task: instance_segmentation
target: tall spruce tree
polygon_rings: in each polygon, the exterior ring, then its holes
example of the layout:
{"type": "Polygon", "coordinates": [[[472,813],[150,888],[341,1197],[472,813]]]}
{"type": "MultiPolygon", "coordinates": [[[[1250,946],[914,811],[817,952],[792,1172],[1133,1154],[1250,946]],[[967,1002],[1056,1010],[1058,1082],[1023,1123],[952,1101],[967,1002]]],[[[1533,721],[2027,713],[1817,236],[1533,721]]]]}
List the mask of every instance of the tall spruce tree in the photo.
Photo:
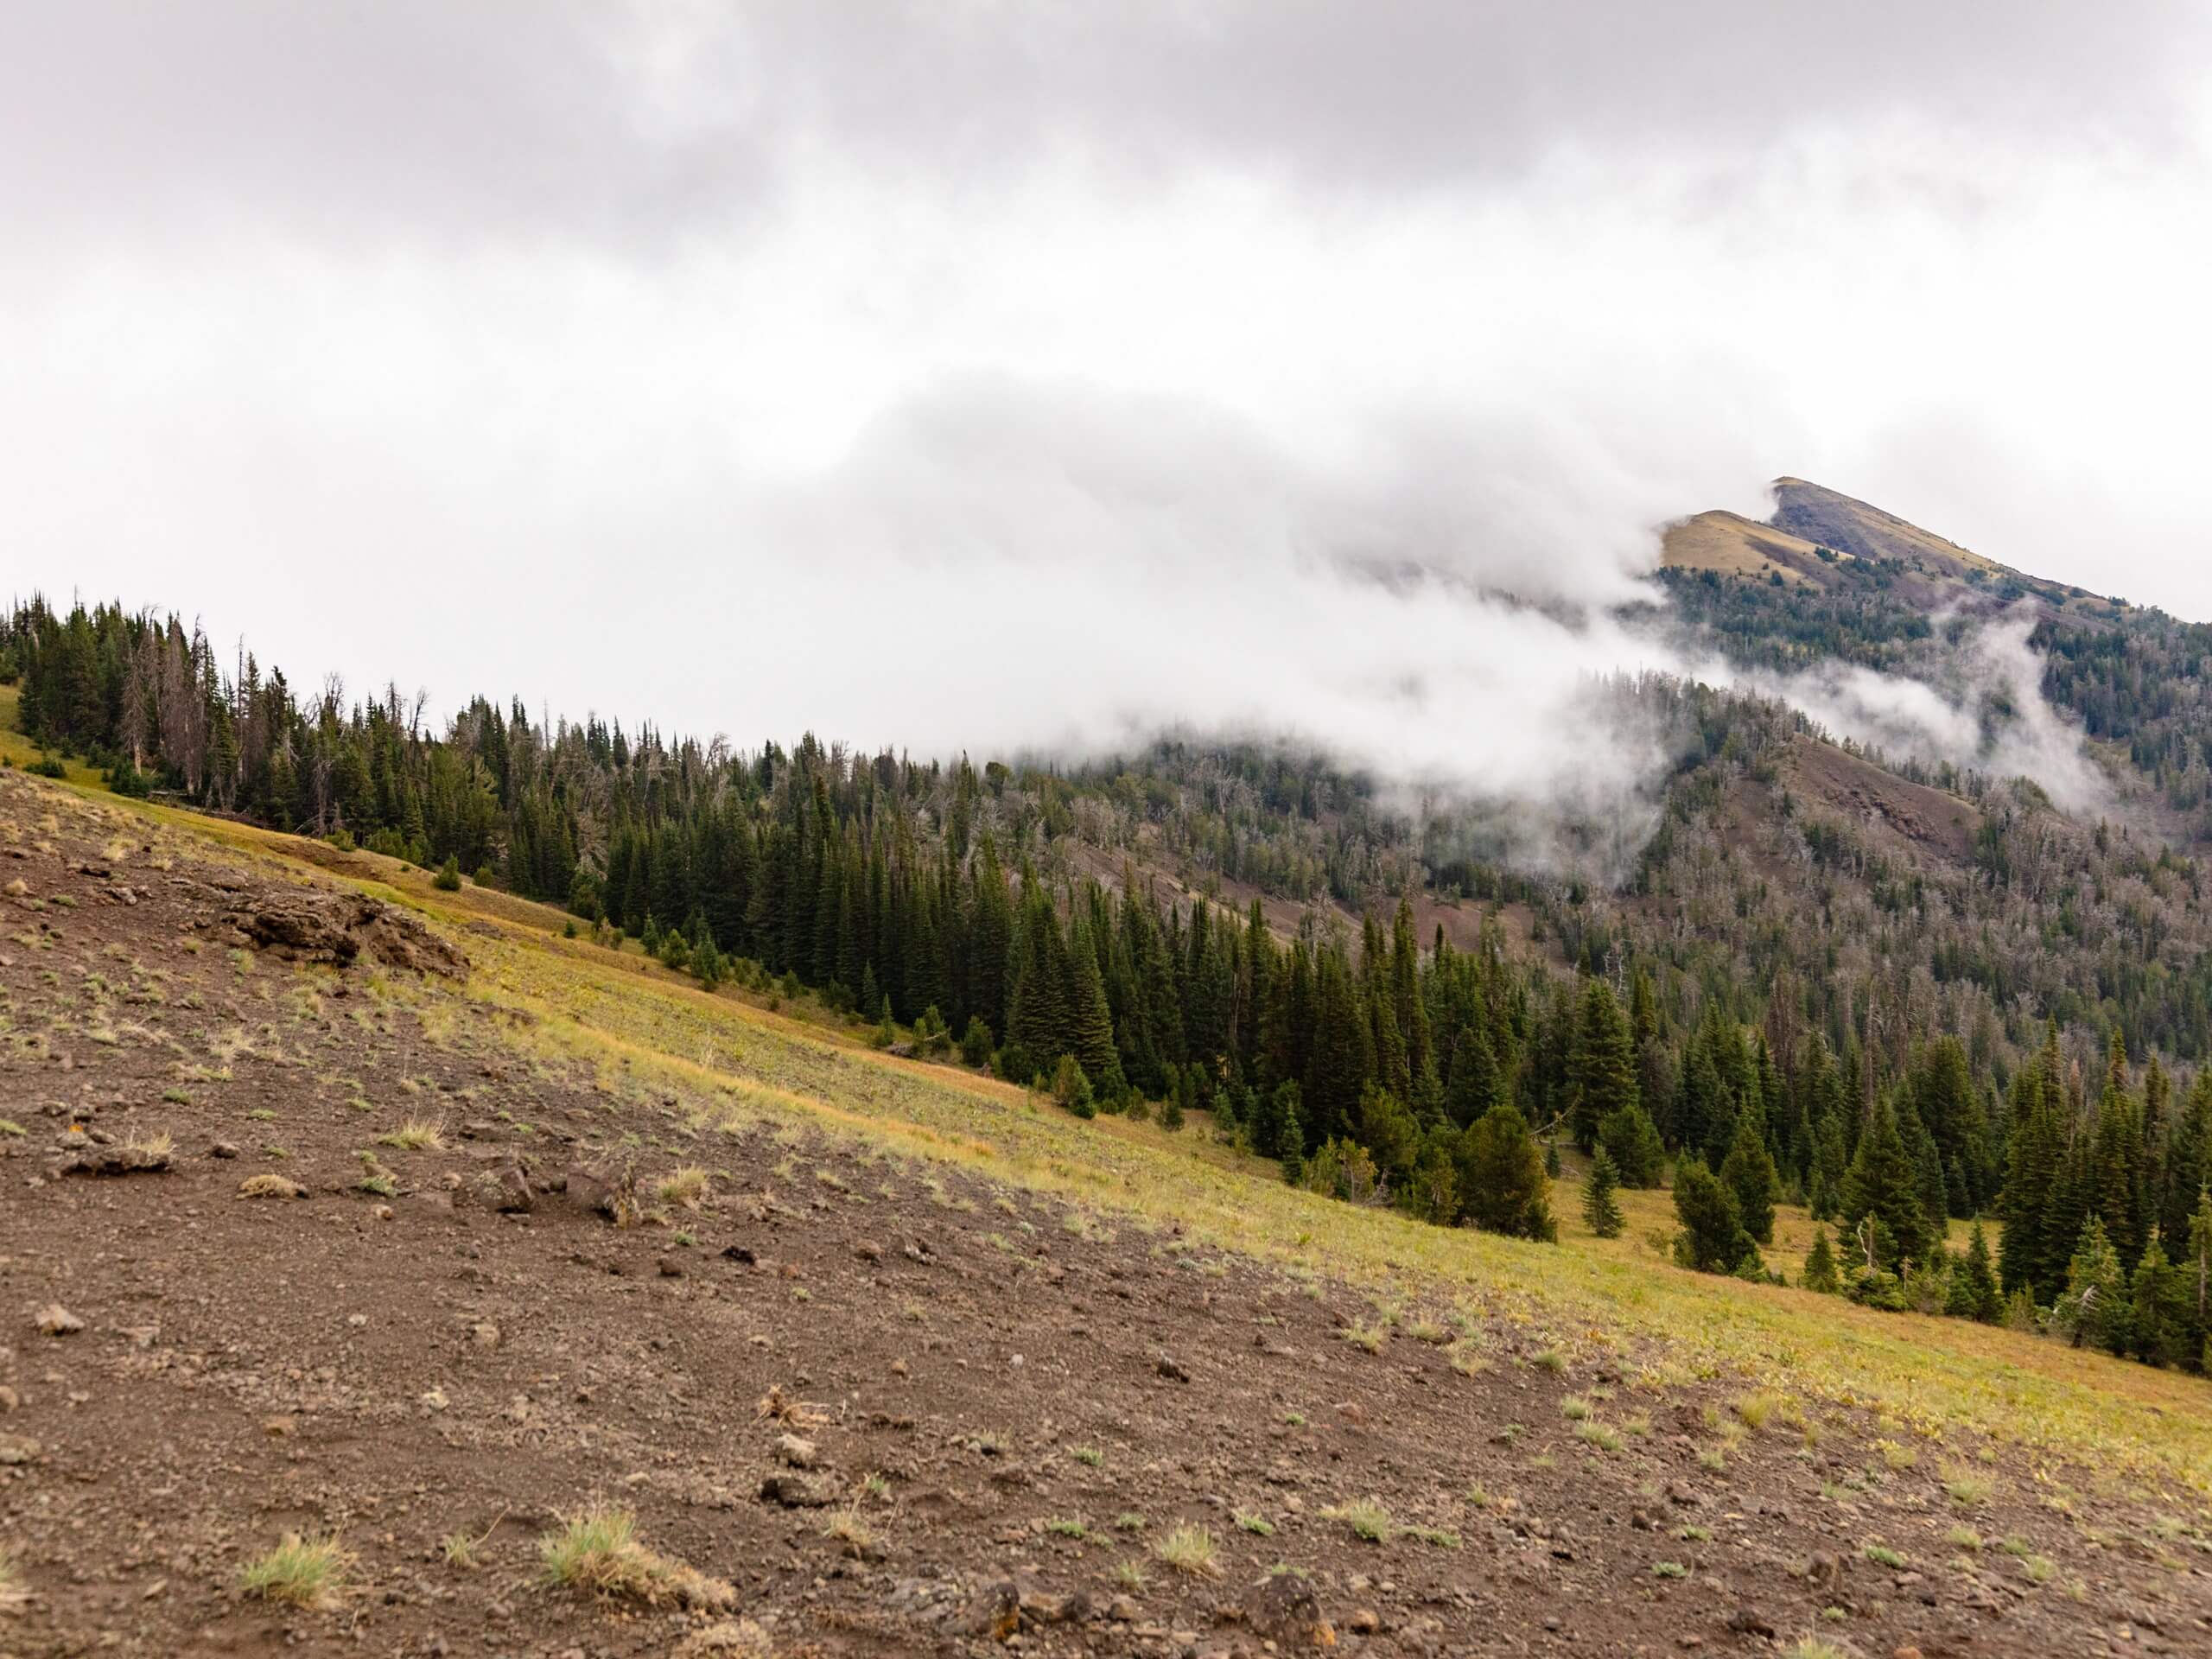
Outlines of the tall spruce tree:
{"type": "Polygon", "coordinates": [[[1895,1272],[1903,1262],[1925,1262],[1929,1244],[1929,1224],[1917,1192],[1916,1172],[1886,1097],[1878,1097],[1844,1180],[1840,1210],[1842,1221],[1853,1227],[1870,1216],[1879,1223],[1887,1253],[1879,1265],[1895,1272]]]}
{"type": "Polygon", "coordinates": [[[1586,1154],[1595,1149],[1600,1122],[1613,1112],[1639,1104],[1634,1052],[1629,1025],[1606,980],[1594,976],[1586,982],[1580,1001],[1567,1072],[1570,1128],[1578,1147],[1586,1154]]]}
{"type": "Polygon", "coordinates": [[[1619,1236],[1626,1224],[1616,1195],[1620,1179],[1610,1153],[1602,1144],[1595,1150],[1585,1184],[1583,1214],[1586,1224],[1597,1236],[1610,1239],[1619,1236]]]}
{"type": "Polygon", "coordinates": [[[1763,1111],[1756,1105],[1747,1106],[1738,1117],[1735,1136],[1719,1173],[1736,1198],[1743,1228],[1755,1242],[1764,1244],[1772,1243],[1776,1205],[1781,1185],[1765,1138],[1763,1111]]]}

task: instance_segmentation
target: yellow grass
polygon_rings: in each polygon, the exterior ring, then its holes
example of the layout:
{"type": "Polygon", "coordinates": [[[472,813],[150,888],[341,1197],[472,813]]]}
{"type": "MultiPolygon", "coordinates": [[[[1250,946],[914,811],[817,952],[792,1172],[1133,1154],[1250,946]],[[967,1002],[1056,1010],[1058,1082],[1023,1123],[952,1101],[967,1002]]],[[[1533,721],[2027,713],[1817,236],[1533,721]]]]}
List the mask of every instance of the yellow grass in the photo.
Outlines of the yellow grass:
{"type": "MultiPolygon", "coordinates": [[[[1192,1247],[1245,1251],[1360,1299],[1460,1308],[1560,1352],[1570,1367],[1609,1356],[1645,1388],[1713,1377],[1739,1396],[1764,1389],[1798,1400],[1872,1407],[1894,1423],[1896,1439],[1958,1445],[1976,1435],[2212,1495],[2212,1383],[1951,1319],[1880,1313],[1795,1289],[1757,1287],[1675,1268],[1649,1237],[1674,1225],[1667,1192],[1623,1191],[1629,1226],[1618,1239],[1597,1239],[1580,1224],[1579,1178],[1570,1172],[1554,1193],[1562,1241],[1555,1248],[1417,1224],[1388,1211],[1353,1208],[1286,1187],[1272,1166],[1234,1153],[1208,1133],[1203,1114],[1180,1135],[1118,1117],[1080,1122],[1022,1090],[949,1065],[891,1057],[827,1024],[769,1009],[728,988],[712,995],[636,954],[561,938],[562,912],[469,885],[455,894],[432,891],[426,871],[231,823],[50,785],[58,798],[84,793],[112,818],[200,842],[195,854],[251,864],[279,880],[309,865],[443,923],[482,925],[456,935],[475,967],[465,988],[389,981],[380,993],[446,1030],[461,1016],[534,1064],[596,1075],[618,1111],[673,1096],[697,1128],[802,1126],[908,1157],[953,1164],[1097,1211],[1180,1224],[1192,1247]]],[[[1813,1230],[1802,1211],[1783,1211],[1770,1260],[1795,1277],[1813,1230]]]]}

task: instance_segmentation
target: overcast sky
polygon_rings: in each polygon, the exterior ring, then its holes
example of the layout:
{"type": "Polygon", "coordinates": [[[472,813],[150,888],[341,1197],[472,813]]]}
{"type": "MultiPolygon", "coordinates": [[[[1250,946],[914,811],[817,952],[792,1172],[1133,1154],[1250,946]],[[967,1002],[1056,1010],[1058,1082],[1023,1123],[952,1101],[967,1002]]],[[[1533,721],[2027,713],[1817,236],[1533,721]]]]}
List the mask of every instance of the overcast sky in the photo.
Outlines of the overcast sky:
{"type": "Polygon", "coordinates": [[[1421,770],[1458,766],[1515,785],[1557,772],[1556,729],[1516,710],[1569,706],[1587,669],[1647,664],[1633,640],[1483,606],[1344,584],[1339,556],[1419,561],[1529,595],[1618,599],[1656,562],[1657,524],[1708,505],[1763,512],[1764,479],[1810,476],[2034,572],[2212,619],[2212,483],[2203,399],[2212,379],[2212,11],[2196,4],[1877,0],[1820,9],[1734,0],[1527,4],[1435,0],[932,4],[204,0],[181,7],[74,1],[10,8],[0,117],[0,585],[177,607],[312,682],[327,668],[453,699],[474,688],[755,740],[809,724],[866,744],[989,747],[1187,718],[1280,723],[1421,770]]]}

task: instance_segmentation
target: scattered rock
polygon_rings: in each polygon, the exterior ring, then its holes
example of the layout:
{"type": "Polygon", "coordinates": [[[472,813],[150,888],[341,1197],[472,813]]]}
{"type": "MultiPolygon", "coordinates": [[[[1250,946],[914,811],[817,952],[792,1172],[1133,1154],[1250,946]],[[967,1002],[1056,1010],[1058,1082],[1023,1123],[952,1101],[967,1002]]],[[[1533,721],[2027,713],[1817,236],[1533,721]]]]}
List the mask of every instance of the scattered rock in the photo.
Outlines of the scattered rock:
{"type": "Polygon", "coordinates": [[[1755,1636],[1771,1640],[1775,1635],[1775,1627],[1756,1611],[1748,1607],[1739,1607],[1730,1614],[1726,1621],[1727,1627],[1733,1634],[1755,1636]]]}
{"type": "Polygon", "coordinates": [[[526,1170],[518,1161],[507,1161],[489,1173],[485,1195],[487,1204],[500,1214],[527,1214],[534,1209],[536,1196],[526,1170]]]}
{"type": "Polygon", "coordinates": [[[95,1132],[89,1143],[66,1153],[50,1172],[56,1178],[77,1173],[101,1178],[134,1173],[167,1172],[172,1166],[172,1154],[168,1146],[113,1142],[111,1138],[95,1132]]]}
{"type": "Polygon", "coordinates": [[[620,1222],[638,1213],[635,1170],[626,1164],[579,1164],[572,1165],[567,1172],[563,1189],[569,1198],[588,1211],[620,1222]]]}
{"type": "Polygon", "coordinates": [[[270,889],[242,896],[220,919],[257,947],[276,950],[289,959],[329,963],[344,969],[364,953],[390,967],[456,979],[466,975],[467,959],[454,946],[411,914],[359,893],[270,889]]]}
{"type": "Polygon", "coordinates": [[[306,1187],[283,1176],[266,1173],[246,1178],[238,1187],[238,1196],[242,1198],[304,1199],[308,1195],[306,1187]]]}
{"type": "Polygon", "coordinates": [[[818,1508],[826,1506],[830,1500],[825,1484],[799,1473],[783,1472],[772,1474],[763,1478],[759,1493],[760,1500],[786,1508],[818,1508]]]}
{"type": "Polygon", "coordinates": [[[674,1649],[670,1659],[715,1659],[723,1655],[734,1659],[760,1659],[777,1651],[774,1643],[760,1626],[751,1620],[726,1620],[688,1634],[674,1649]]]}
{"type": "Polygon", "coordinates": [[[810,1471],[817,1467],[819,1453],[816,1443],[796,1434],[786,1433],[779,1437],[776,1444],[777,1453],[784,1463],[795,1469],[810,1471]]]}
{"type": "Polygon", "coordinates": [[[1334,1630],[1322,1616],[1313,1586],[1304,1577],[1292,1573],[1280,1573],[1264,1579],[1245,1603],[1246,1621],[1259,1637],[1288,1646],[1334,1644],[1334,1630]]]}

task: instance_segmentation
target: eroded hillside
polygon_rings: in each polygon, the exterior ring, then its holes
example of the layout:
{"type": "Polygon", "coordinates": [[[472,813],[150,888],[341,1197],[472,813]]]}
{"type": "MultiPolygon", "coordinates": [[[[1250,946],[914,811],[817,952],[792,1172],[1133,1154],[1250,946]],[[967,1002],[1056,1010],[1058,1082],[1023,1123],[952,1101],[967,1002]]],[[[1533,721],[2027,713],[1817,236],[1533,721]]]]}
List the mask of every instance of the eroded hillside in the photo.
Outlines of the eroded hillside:
{"type": "Polygon", "coordinates": [[[1775,1649],[1815,1636],[1863,1652],[2189,1650],[2209,1639],[2204,1386],[2018,1338],[1681,1274],[1631,1241],[1537,1247],[1430,1228],[1292,1192],[1194,1130],[1071,1119],[1003,1084],[865,1051],[836,1033],[551,933],[545,912],[472,889],[426,925],[391,887],[329,887],[280,837],[85,803],[62,788],[0,772],[5,1027],[0,1449],[0,1653],[669,1654],[1255,1653],[1321,1643],[1379,1654],[1775,1649]],[[632,1517],[637,1543],[593,1555],[558,1548],[572,1522],[632,1517]],[[269,1561],[287,1535],[333,1546],[319,1591],[300,1557],[269,1561]]]}

